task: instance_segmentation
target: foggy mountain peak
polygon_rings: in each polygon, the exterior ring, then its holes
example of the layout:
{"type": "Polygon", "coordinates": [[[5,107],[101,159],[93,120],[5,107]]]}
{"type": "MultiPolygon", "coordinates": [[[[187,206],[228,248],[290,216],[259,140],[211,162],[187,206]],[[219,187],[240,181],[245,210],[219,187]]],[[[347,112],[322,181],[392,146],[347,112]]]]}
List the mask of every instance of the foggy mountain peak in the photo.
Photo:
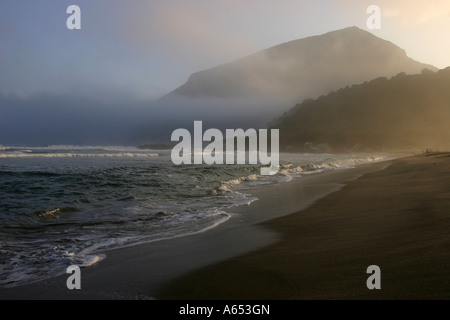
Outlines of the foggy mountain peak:
{"type": "Polygon", "coordinates": [[[368,32],[355,27],[351,27],[340,30],[329,32],[325,34],[291,41],[269,48],[232,62],[192,74],[186,83],[165,97],[217,98],[270,97],[295,102],[308,98],[313,98],[344,86],[370,80],[379,76],[392,76],[400,72],[411,74],[418,73],[425,68],[436,70],[433,66],[420,63],[408,57],[405,51],[392,43],[379,38],[368,32]]]}

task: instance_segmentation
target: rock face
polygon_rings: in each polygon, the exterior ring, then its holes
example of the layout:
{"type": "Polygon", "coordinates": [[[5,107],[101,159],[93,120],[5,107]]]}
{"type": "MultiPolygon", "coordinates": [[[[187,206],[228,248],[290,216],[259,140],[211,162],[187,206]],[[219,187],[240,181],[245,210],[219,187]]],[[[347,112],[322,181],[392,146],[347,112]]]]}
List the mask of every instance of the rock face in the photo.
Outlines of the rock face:
{"type": "Polygon", "coordinates": [[[356,27],[351,27],[321,35],[293,41],[273,47],[232,62],[207,70],[194,73],[185,84],[173,91],[168,97],[211,98],[228,98],[267,97],[272,100],[281,99],[285,101],[299,102],[307,98],[314,98],[347,85],[356,84],[382,76],[390,77],[402,72],[410,74],[418,73],[425,68],[436,71],[434,67],[410,59],[403,50],[390,42],[381,39],[356,27]]]}
{"type": "Polygon", "coordinates": [[[330,150],[335,152],[362,151],[412,151],[421,152],[428,149],[445,151],[450,148],[450,67],[436,72],[424,69],[421,74],[413,75],[408,75],[401,73],[389,79],[382,77],[362,84],[344,88],[314,100],[310,100],[298,105],[271,125],[275,128],[280,128],[280,137],[281,149],[287,151],[325,152],[330,150]]]}

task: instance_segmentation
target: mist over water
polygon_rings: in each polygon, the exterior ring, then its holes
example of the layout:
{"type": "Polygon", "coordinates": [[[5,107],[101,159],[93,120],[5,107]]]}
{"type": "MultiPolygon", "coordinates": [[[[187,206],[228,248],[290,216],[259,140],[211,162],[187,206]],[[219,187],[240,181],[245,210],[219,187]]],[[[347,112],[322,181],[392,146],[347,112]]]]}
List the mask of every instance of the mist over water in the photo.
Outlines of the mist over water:
{"type": "Polygon", "coordinates": [[[93,97],[69,95],[39,95],[26,98],[10,96],[1,96],[0,111],[0,143],[7,144],[45,145],[52,144],[83,144],[87,145],[106,144],[131,144],[130,137],[136,126],[144,123],[147,104],[133,100],[123,101],[101,100],[93,97]]]}
{"type": "Polygon", "coordinates": [[[63,144],[90,145],[125,145],[136,146],[141,144],[162,142],[169,143],[172,131],[178,128],[186,128],[190,130],[195,120],[203,120],[207,127],[223,130],[227,128],[266,128],[268,122],[277,116],[280,111],[286,111],[292,104],[258,98],[227,99],[213,98],[206,99],[180,98],[173,98],[162,101],[138,101],[134,100],[104,101],[98,99],[74,96],[42,96],[24,98],[9,96],[0,96],[0,143],[7,145],[40,145],[63,144]]]}
{"type": "Polygon", "coordinates": [[[147,103],[132,101],[118,104],[98,102],[92,99],[82,99],[70,97],[40,97],[25,100],[14,98],[5,99],[6,103],[0,106],[0,143],[7,145],[35,145],[39,146],[57,144],[90,145],[124,145],[135,146],[151,143],[169,143],[174,129],[181,128],[192,130],[194,121],[202,120],[206,128],[216,128],[223,130],[230,128],[266,128],[268,123],[277,116],[280,110],[286,111],[291,104],[260,99],[220,99],[216,98],[206,99],[197,99],[183,98],[147,103]],[[275,105],[280,106],[274,110],[275,105]]]}

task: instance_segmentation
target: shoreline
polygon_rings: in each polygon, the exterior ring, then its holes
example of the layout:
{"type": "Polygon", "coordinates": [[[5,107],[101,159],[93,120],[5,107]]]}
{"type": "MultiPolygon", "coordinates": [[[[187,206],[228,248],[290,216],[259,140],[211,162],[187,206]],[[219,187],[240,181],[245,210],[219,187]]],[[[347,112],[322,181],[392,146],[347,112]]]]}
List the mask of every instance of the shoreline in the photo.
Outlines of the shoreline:
{"type": "Polygon", "coordinates": [[[450,222],[450,153],[422,155],[390,160],[389,165],[378,171],[367,172],[358,178],[347,182],[343,188],[320,199],[307,208],[286,216],[263,222],[263,226],[283,235],[279,241],[263,248],[196,271],[172,281],[160,293],[160,299],[225,300],[300,300],[381,299],[446,299],[450,297],[450,222]],[[365,284],[368,278],[367,267],[377,265],[381,270],[381,290],[369,290],[365,284]]]}
{"type": "Polygon", "coordinates": [[[82,290],[72,292],[66,288],[66,280],[69,275],[63,275],[50,279],[10,288],[0,288],[0,299],[155,299],[167,284],[196,270],[238,257],[258,250],[280,241],[281,234],[261,224],[261,223],[305,209],[319,199],[339,190],[348,181],[368,172],[380,170],[380,166],[385,166],[388,161],[383,161],[363,165],[350,169],[336,170],[300,177],[286,183],[262,187],[253,193],[259,200],[250,205],[231,208],[228,213],[232,216],[230,220],[208,231],[173,239],[165,240],[112,250],[105,252],[107,258],[92,266],[81,269],[82,279],[82,290]],[[290,201],[284,201],[282,209],[276,203],[280,196],[288,194],[290,201]]]}

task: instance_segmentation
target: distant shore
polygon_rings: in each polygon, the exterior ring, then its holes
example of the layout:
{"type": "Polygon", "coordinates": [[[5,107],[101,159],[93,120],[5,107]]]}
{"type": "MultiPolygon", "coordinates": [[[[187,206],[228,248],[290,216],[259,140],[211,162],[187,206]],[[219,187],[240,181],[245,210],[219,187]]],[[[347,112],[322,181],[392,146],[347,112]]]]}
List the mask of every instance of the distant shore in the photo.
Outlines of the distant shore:
{"type": "Polygon", "coordinates": [[[161,299],[412,299],[449,299],[450,293],[450,153],[431,153],[423,155],[393,160],[383,170],[368,173],[357,179],[349,182],[340,190],[321,199],[303,211],[266,222],[262,225],[281,234],[281,240],[264,248],[194,272],[174,281],[161,292],[161,299]],[[366,270],[372,264],[381,268],[381,290],[369,290],[366,285],[367,277],[366,270]]]}

